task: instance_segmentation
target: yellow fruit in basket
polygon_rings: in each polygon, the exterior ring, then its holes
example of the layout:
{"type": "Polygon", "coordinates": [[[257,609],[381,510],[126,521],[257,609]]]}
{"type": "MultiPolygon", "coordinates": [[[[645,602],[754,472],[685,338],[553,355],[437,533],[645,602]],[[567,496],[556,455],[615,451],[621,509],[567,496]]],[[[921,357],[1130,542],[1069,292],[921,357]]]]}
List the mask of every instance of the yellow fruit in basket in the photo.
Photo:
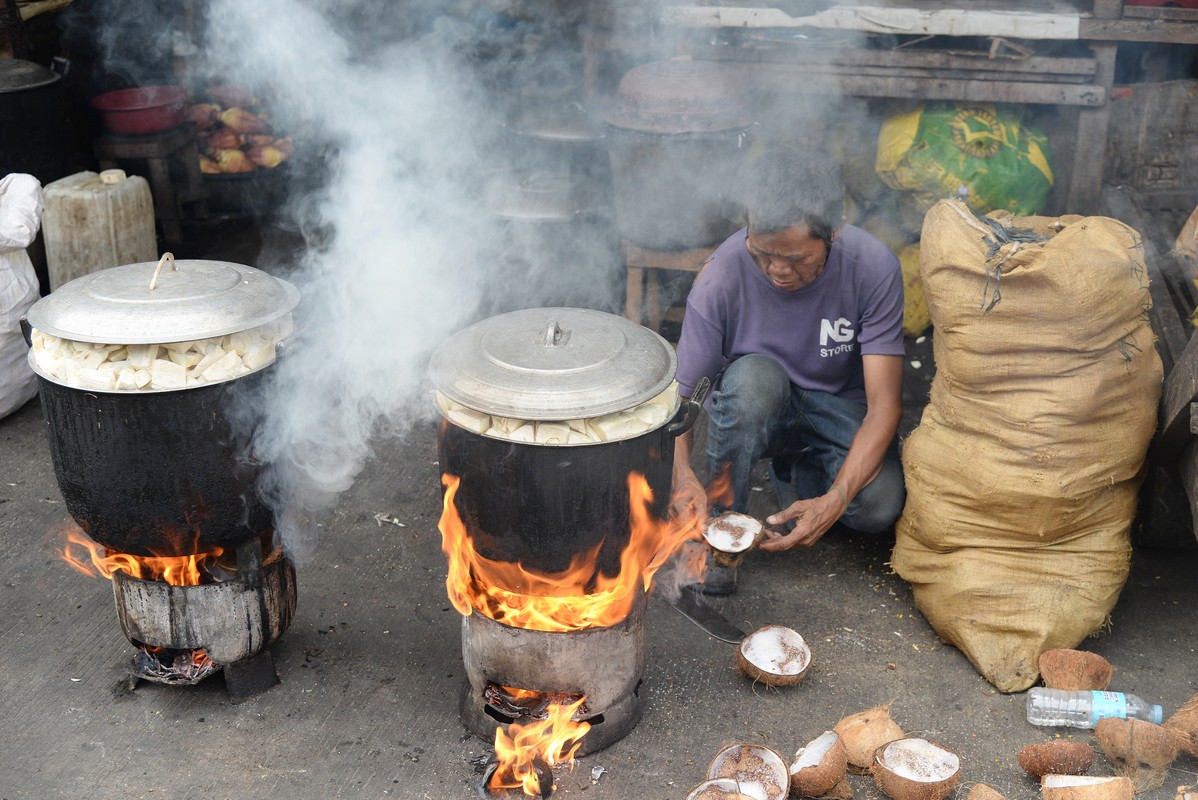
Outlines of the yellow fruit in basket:
{"type": "Polygon", "coordinates": [[[228,128],[219,128],[208,133],[200,137],[200,144],[214,150],[231,149],[235,149],[239,147],[241,143],[240,136],[234,131],[228,128]]]}
{"type": "Polygon", "coordinates": [[[242,150],[234,149],[215,150],[214,158],[221,173],[229,174],[253,172],[255,168],[253,163],[242,150]]]}
{"type": "Polygon", "coordinates": [[[221,171],[219,166],[216,161],[204,155],[199,155],[199,163],[201,174],[220,174],[221,171]]]}
{"type": "Polygon", "coordinates": [[[220,118],[221,122],[229,128],[240,134],[266,133],[270,131],[269,124],[256,115],[242,108],[235,107],[228,109],[221,113],[220,118]]]}
{"type": "Polygon", "coordinates": [[[273,146],[254,147],[247,150],[246,154],[251,161],[257,166],[268,169],[276,167],[287,159],[287,154],[273,146]]]}
{"type": "Polygon", "coordinates": [[[191,105],[187,110],[185,118],[194,123],[198,131],[205,131],[210,129],[215,125],[221,109],[218,105],[209,103],[199,103],[191,105]]]}

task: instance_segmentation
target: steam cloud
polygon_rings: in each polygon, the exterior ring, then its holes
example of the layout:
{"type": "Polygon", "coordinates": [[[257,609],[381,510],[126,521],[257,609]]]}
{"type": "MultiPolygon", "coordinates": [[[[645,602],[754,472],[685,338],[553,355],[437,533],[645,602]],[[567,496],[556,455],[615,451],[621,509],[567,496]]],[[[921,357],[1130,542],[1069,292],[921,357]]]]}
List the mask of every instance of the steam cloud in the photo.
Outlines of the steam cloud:
{"type": "MultiPolygon", "coordinates": [[[[264,396],[246,397],[235,417],[255,423],[251,453],[265,468],[261,490],[276,513],[276,531],[294,562],[303,565],[314,555],[316,520],[353,481],[370,459],[373,441],[400,436],[417,420],[432,415],[425,371],[429,352],[461,326],[519,296],[521,306],[552,304],[531,266],[555,258],[575,269],[570,281],[588,282],[576,267],[602,262],[583,253],[511,253],[520,240],[505,236],[480,205],[482,183],[513,158],[498,123],[505,110],[487,83],[512,64],[495,59],[481,67],[478,21],[442,14],[422,14],[419,4],[217,0],[210,5],[206,50],[225,81],[259,87],[280,124],[297,124],[311,140],[327,143],[319,162],[292,166],[312,169],[318,180],[292,210],[309,244],[287,276],[303,295],[295,335],[271,376],[264,396]]],[[[278,275],[286,265],[259,264],[278,275]]]]}

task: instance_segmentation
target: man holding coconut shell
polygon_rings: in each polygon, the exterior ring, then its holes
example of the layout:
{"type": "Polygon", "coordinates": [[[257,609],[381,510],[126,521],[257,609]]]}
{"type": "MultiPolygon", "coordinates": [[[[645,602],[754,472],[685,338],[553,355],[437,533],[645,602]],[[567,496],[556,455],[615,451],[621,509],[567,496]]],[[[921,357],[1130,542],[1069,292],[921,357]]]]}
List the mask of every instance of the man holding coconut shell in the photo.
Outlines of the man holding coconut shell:
{"type": "MultiPolygon", "coordinates": [[[[743,513],[748,507],[750,473],[760,459],[771,458],[770,476],[782,507],[765,522],[790,529],[785,534],[769,530],[760,548],[773,553],[815,544],[837,521],[858,531],[877,532],[889,529],[902,512],[905,494],[897,437],[902,412],[903,286],[899,260],[875,237],[843,221],[844,188],[835,166],[790,150],[766,151],[750,165],[744,199],[750,224],[727,239],[705,263],[690,292],[678,348],[678,383],[685,397],[706,376],[714,387],[708,400],[707,467],[711,478],[728,471],[733,495],[731,508],[710,509],[704,487],[691,467],[691,435],[680,437],[675,448],[673,513],[695,514],[702,521],[726,509],[743,513]]],[[[710,569],[702,588],[709,595],[735,592],[736,577],[733,569],[710,569]]]]}

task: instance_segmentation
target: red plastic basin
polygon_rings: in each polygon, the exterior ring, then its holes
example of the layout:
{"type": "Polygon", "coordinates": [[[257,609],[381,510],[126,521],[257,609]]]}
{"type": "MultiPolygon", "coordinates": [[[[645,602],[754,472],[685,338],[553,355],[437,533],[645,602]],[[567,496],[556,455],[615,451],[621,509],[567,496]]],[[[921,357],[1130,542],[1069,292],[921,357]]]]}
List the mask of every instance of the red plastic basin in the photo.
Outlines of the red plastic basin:
{"type": "Polygon", "coordinates": [[[105,127],[111,132],[126,135],[145,135],[169,130],[182,124],[190,97],[190,91],[184,87],[168,85],[129,88],[106,92],[93,98],[91,105],[100,112],[105,127]]]}

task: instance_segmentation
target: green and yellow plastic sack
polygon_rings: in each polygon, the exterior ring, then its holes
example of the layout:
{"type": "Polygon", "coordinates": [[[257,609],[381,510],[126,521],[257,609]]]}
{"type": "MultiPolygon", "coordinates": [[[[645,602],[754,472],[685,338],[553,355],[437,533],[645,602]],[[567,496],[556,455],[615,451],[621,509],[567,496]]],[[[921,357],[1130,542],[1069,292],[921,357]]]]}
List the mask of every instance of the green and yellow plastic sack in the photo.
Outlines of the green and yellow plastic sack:
{"type": "Polygon", "coordinates": [[[1025,118],[1022,107],[977,103],[929,103],[891,114],[880,128],[876,168],[879,177],[893,190],[912,193],[925,210],[944,197],[962,198],[970,208],[982,214],[1002,209],[1018,216],[1040,213],[1053,183],[1053,172],[1046,134],[1025,118]]]}

